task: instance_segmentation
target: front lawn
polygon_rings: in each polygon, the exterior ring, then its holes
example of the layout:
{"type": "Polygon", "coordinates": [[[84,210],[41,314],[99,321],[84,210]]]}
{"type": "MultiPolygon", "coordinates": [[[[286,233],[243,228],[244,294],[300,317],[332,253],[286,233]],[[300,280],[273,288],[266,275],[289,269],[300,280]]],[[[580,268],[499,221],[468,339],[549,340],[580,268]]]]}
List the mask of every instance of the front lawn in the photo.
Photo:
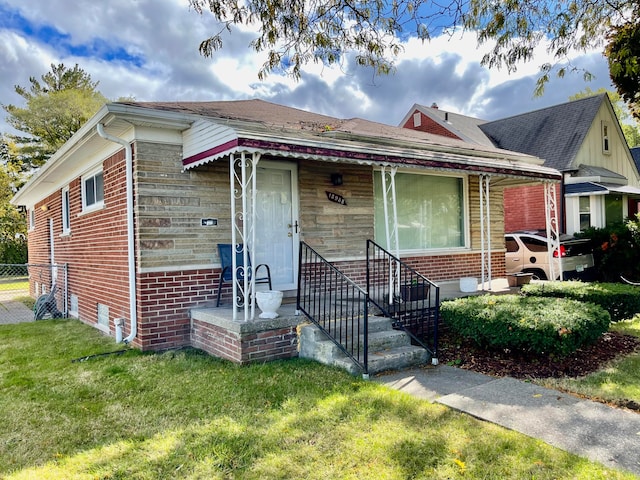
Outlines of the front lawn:
{"type": "MultiPolygon", "coordinates": [[[[598,371],[582,377],[575,378],[541,379],[537,383],[550,388],[557,388],[584,396],[640,411],[640,351],[635,352],[617,359],[611,362],[598,371]]],[[[640,337],[640,315],[631,319],[613,324],[610,330],[640,337]]]]}
{"type": "Polygon", "coordinates": [[[638,477],[608,469],[535,440],[391,389],[309,361],[294,360],[241,367],[191,350],[146,355],[134,350],[110,354],[123,348],[94,329],[73,320],[51,320],[0,327],[0,477],[11,479],[403,479],[415,478],[430,479],[629,479],[638,477]]]}

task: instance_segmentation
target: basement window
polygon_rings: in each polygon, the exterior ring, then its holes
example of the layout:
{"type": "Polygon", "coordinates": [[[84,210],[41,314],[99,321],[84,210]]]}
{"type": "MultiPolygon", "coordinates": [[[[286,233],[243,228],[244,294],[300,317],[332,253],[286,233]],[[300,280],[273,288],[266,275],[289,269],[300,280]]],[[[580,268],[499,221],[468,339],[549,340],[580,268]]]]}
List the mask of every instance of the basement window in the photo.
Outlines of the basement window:
{"type": "Polygon", "coordinates": [[[101,330],[108,332],[109,330],[109,307],[106,305],[98,303],[97,306],[97,327],[101,330]]]}

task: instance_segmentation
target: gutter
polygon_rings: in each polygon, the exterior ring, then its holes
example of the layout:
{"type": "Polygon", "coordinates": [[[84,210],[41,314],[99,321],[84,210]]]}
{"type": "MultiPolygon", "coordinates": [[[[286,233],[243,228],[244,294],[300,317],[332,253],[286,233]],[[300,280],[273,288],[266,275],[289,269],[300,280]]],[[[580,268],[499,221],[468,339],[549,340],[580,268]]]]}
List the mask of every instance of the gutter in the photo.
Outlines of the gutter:
{"type": "MultiPolygon", "coordinates": [[[[104,124],[98,123],[96,127],[99,136],[109,141],[122,145],[125,150],[126,172],[126,194],[127,228],[128,260],[129,293],[130,307],[130,335],[124,339],[124,343],[129,343],[134,340],[137,334],[137,311],[136,288],[135,263],[134,236],[133,194],[133,166],[131,145],[126,140],[107,134],[104,130],[104,124]]],[[[123,328],[117,324],[116,327],[116,337],[118,340],[118,328],[123,328]]]]}

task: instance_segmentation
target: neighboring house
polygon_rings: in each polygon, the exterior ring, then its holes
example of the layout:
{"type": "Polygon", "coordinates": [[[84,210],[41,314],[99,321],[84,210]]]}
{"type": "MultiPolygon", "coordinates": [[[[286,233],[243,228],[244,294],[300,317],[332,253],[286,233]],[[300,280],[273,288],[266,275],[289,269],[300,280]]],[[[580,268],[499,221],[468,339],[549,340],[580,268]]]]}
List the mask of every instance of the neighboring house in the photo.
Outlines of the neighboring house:
{"type": "MultiPolygon", "coordinates": [[[[253,264],[269,263],[275,288],[292,297],[297,290],[298,248],[302,240],[356,281],[364,284],[366,240],[372,239],[399,255],[426,276],[439,282],[483,275],[486,265],[493,278],[504,276],[504,257],[502,196],[504,187],[539,182],[559,182],[560,175],[535,157],[358,119],[343,120],[257,100],[221,102],[166,103],[113,103],[103,106],[37,173],[17,194],[12,203],[26,206],[30,214],[29,262],[68,264],[68,292],[71,315],[113,336],[122,321],[125,340],[146,351],[193,345],[237,362],[296,356],[296,324],[252,336],[251,352],[231,331],[242,333],[253,318],[253,310],[234,308],[234,322],[213,326],[189,317],[192,308],[214,306],[221,267],[217,243],[243,243],[253,255],[253,264]],[[267,351],[268,343],[281,342],[279,348],[267,351]]],[[[232,290],[225,288],[223,298],[230,299],[232,290]]]]}
{"type": "MultiPolygon", "coordinates": [[[[490,122],[442,111],[436,107],[413,106],[401,123],[403,127],[439,134],[444,130],[448,136],[480,145],[490,145],[535,156],[545,160],[545,166],[559,170],[563,175],[563,182],[558,186],[557,197],[561,231],[571,234],[589,227],[603,227],[637,214],[640,200],[640,177],[607,94],[601,94],[490,122]]],[[[541,185],[505,189],[505,227],[507,231],[544,229],[546,224],[545,207],[546,200],[541,185]]]]}

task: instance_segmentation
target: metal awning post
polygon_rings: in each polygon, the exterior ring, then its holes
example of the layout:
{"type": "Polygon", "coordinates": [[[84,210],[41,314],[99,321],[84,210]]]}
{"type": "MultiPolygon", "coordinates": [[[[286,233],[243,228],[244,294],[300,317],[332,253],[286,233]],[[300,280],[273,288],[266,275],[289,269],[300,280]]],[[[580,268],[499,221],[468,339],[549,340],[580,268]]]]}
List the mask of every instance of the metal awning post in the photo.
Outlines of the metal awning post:
{"type": "Polygon", "coordinates": [[[560,247],[560,236],[558,216],[557,198],[556,193],[556,184],[551,182],[544,182],[545,209],[545,215],[547,238],[549,239],[548,246],[550,280],[554,280],[558,278],[563,281],[562,262],[560,247]],[[557,256],[552,255],[557,251],[557,256]]]}
{"type": "Polygon", "coordinates": [[[230,154],[230,174],[231,216],[232,221],[231,242],[233,246],[232,264],[233,276],[232,288],[233,294],[233,320],[237,319],[240,306],[240,298],[244,299],[243,305],[244,313],[244,322],[253,319],[255,315],[255,280],[249,260],[250,257],[254,257],[255,241],[256,183],[256,177],[257,165],[260,157],[259,153],[248,154],[247,152],[240,152],[239,157],[235,154],[230,154]],[[238,266],[236,256],[238,244],[242,244],[242,251],[243,265],[238,266]]]}
{"type": "Polygon", "coordinates": [[[482,289],[485,289],[484,285],[488,280],[488,287],[490,291],[492,287],[491,280],[492,275],[491,242],[490,209],[490,187],[491,177],[488,175],[479,175],[480,212],[481,242],[481,277],[482,289]]]}
{"type": "MultiPolygon", "coordinates": [[[[400,258],[398,231],[398,221],[395,182],[395,176],[397,172],[397,167],[389,167],[381,166],[381,173],[382,189],[386,243],[387,247],[390,251],[394,251],[397,258],[400,258]],[[390,219],[389,203],[391,203],[392,213],[390,219]],[[387,174],[389,177],[389,182],[387,185],[387,174]]],[[[399,274],[400,264],[396,265],[396,272],[392,271],[393,267],[390,263],[389,268],[389,304],[393,304],[394,295],[399,294],[399,274]],[[398,282],[393,282],[395,278],[398,282]]]]}

